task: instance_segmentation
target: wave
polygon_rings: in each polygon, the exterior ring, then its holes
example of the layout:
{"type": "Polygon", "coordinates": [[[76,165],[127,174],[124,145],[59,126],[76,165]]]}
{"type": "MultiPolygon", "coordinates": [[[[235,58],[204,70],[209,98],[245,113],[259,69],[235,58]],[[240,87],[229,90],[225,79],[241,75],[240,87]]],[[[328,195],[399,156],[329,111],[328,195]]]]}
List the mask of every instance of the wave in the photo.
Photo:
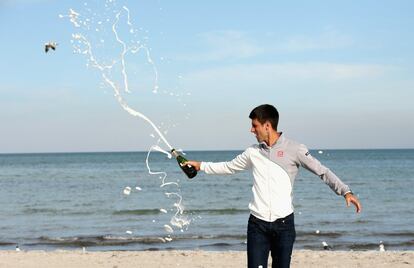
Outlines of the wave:
{"type": "Polygon", "coordinates": [[[84,210],[84,211],[71,210],[67,209],[63,209],[45,208],[28,208],[23,210],[23,214],[27,215],[40,214],[53,216],[60,215],[58,216],[65,215],[91,215],[91,213],[95,213],[98,211],[94,210],[93,212],[84,210]]]}
{"type": "MultiPolygon", "coordinates": [[[[43,247],[49,248],[60,247],[68,248],[91,247],[108,247],[117,248],[122,251],[125,247],[132,248],[137,248],[146,250],[177,249],[184,247],[190,249],[195,247],[200,248],[209,248],[222,249],[229,248],[241,250],[245,247],[247,236],[238,234],[232,235],[225,234],[209,235],[196,235],[188,234],[176,236],[171,236],[173,242],[167,242],[164,234],[157,236],[121,236],[111,235],[89,236],[53,237],[42,236],[32,243],[23,243],[22,246],[43,247]]],[[[294,246],[298,249],[323,250],[321,241],[327,241],[332,246],[332,250],[378,250],[379,246],[379,242],[367,241],[354,242],[350,241],[339,241],[335,239],[340,234],[334,233],[317,234],[311,233],[303,233],[299,232],[294,246]]],[[[412,250],[414,247],[414,240],[409,238],[404,240],[394,241],[383,240],[387,250],[412,250]]],[[[0,246],[9,246],[14,245],[17,243],[4,242],[0,242],[0,246]]]]}
{"type": "Polygon", "coordinates": [[[6,242],[0,241],[0,246],[5,246],[16,245],[16,243],[6,242]]]}
{"type": "Polygon", "coordinates": [[[314,237],[318,237],[333,238],[338,238],[344,235],[346,233],[342,232],[328,232],[320,231],[319,233],[313,232],[297,231],[297,240],[301,239],[302,240],[307,240],[314,237]]]}
{"type": "MultiPolygon", "coordinates": [[[[414,245],[414,241],[412,240],[410,241],[388,242],[384,242],[384,245],[386,249],[400,249],[407,250],[410,249],[411,251],[414,245]]],[[[348,245],[348,248],[354,250],[370,250],[374,249],[375,250],[379,248],[379,244],[377,243],[360,243],[358,244],[354,244],[348,245]]]]}
{"type": "Polygon", "coordinates": [[[380,236],[391,237],[397,237],[414,238],[414,232],[410,231],[401,231],[403,232],[399,232],[381,233],[371,233],[370,235],[375,236],[382,237],[380,236]]]}
{"type": "MultiPolygon", "coordinates": [[[[39,237],[37,242],[33,243],[25,244],[31,246],[52,246],[75,247],[107,246],[120,246],[134,244],[144,244],[148,245],[155,244],[162,244],[166,242],[163,236],[143,236],[131,237],[107,235],[101,236],[84,236],[62,237],[53,237],[43,236],[39,237]]],[[[244,241],[246,238],[246,236],[240,235],[188,235],[186,236],[173,237],[173,241],[198,240],[240,240],[244,241]]],[[[223,242],[217,242],[217,244],[221,244],[223,242]]]]}
{"type": "MultiPolygon", "coordinates": [[[[223,215],[248,214],[249,210],[245,209],[225,208],[221,209],[203,209],[185,210],[184,213],[187,214],[200,214],[219,215],[223,215]]],[[[163,213],[160,210],[156,209],[136,209],[134,210],[120,210],[113,212],[113,215],[152,215],[159,214],[163,213]]]]}

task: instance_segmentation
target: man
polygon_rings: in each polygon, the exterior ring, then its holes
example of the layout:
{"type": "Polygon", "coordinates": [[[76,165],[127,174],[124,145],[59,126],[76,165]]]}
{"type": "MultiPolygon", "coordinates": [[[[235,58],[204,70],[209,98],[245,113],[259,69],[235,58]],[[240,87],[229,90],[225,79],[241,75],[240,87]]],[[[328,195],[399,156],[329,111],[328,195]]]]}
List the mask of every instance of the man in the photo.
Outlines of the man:
{"type": "Polygon", "coordinates": [[[287,138],[282,133],[277,131],[279,116],[277,109],[271,105],[265,104],[253,109],[249,116],[252,124],[251,131],[256,137],[259,144],[251,146],[231,161],[218,163],[189,161],[187,163],[194,166],[197,170],[201,170],[208,174],[232,174],[240,170],[252,169],[253,175],[253,198],[249,204],[250,214],[247,231],[248,268],[267,267],[268,254],[270,250],[272,258],[272,267],[289,267],[293,245],[296,236],[292,200],[292,190],[294,181],[300,165],[317,175],[336,193],[345,197],[347,207],[351,203],[355,205],[358,214],[361,210],[361,205],[348,186],[343,183],[334,173],[324,166],[316,159],[311,156],[306,146],[293,141],[287,138]]]}

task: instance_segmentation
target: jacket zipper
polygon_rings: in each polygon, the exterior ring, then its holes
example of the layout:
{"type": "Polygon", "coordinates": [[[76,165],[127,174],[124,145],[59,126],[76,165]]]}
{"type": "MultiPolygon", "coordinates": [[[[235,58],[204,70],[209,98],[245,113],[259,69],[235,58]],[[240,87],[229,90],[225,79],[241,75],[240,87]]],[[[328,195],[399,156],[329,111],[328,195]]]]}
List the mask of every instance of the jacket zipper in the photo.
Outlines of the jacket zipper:
{"type": "MultiPolygon", "coordinates": [[[[269,222],[273,221],[272,220],[272,203],[270,183],[271,178],[270,177],[270,167],[268,164],[267,171],[267,181],[268,187],[269,203],[269,222]]],[[[270,154],[271,150],[269,149],[268,156],[269,161],[270,159],[270,154]]]]}

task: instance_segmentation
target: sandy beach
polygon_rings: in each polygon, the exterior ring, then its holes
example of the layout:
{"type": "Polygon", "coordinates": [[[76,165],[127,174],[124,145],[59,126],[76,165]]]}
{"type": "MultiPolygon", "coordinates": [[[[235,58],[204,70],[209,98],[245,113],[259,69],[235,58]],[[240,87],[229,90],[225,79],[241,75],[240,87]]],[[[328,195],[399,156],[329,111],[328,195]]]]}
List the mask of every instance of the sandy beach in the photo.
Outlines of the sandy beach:
{"type": "MultiPolygon", "coordinates": [[[[111,268],[132,267],[214,267],[246,267],[246,253],[235,251],[219,252],[197,251],[119,251],[97,252],[67,251],[0,251],[0,267],[51,267],[55,268],[72,267],[107,267],[111,268]]],[[[414,267],[414,251],[403,251],[385,252],[369,251],[359,252],[355,251],[351,252],[339,251],[317,251],[299,250],[294,252],[291,267],[408,267],[414,267]]]]}

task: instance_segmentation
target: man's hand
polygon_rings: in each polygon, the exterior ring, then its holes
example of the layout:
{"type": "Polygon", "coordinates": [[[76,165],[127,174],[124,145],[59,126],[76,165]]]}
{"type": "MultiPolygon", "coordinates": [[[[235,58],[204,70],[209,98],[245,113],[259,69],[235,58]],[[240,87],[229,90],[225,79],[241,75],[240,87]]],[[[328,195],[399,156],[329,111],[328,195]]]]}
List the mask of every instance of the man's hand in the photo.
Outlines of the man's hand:
{"type": "Polygon", "coordinates": [[[200,170],[201,162],[193,161],[188,161],[183,164],[187,165],[191,165],[192,166],[198,171],[200,170]]]}
{"type": "Polygon", "coordinates": [[[351,193],[347,193],[345,196],[346,203],[347,207],[349,207],[351,203],[355,205],[357,214],[358,213],[360,213],[362,208],[360,203],[357,197],[355,196],[351,193]]]}

